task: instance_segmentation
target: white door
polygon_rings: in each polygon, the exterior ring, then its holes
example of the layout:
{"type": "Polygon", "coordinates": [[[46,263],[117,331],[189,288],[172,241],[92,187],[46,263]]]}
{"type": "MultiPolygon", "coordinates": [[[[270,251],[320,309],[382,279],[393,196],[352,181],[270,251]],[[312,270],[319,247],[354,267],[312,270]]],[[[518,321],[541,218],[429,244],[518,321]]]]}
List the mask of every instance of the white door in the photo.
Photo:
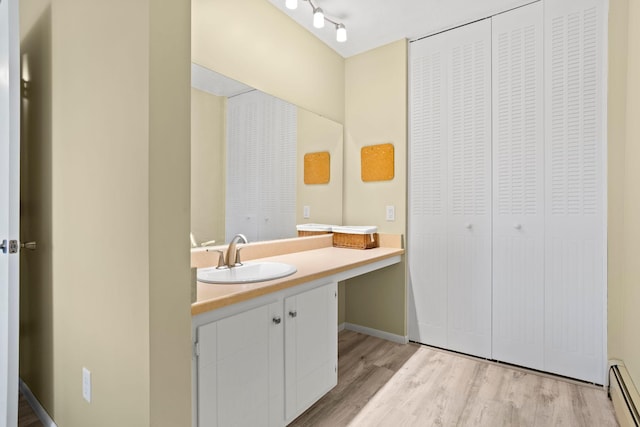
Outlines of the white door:
{"type": "Polygon", "coordinates": [[[410,339],[484,357],[491,357],[491,20],[484,20],[411,43],[411,115],[409,228],[410,324],[410,339]]]}
{"type": "Polygon", "coordinates": [[[604,123],[606,103],[605,57],[607,15],[601,0],[551,0],[544,3],[545,40],[545,212],[545,370],[600,384],[604,384],[606,368],[604,329],[605,321],[606,283],[605,163],[606,135],[604,123]]]}
{"type": "Polygon", "coordinates": [[[445,33],[411,43],[409,73],[410,118],[408,223],[409,231],[408,245],[409,303],[409,338],[414,341],[447,348],[447,198],[447,117],[445,113],[447,105],[447,81],[445,33]]]}
{"type": "Polygon", "coordinates": [[[227,102],[227,170],[226,215],[225,223],[226,241],[230,241],[235,234],[242,233],[246,235],[249,241],[266,240],[294,237],[296,220],[296,176],[297,106],[258,91],[253,91],[229,98],[227,102]]]}
{"type": "Polygon", "coordinates": [[[0,415],[0,426],[17,426],[18,375],[19,281],[18,283],[19,261],[18,254],[10,250],[12,240],[17,243],[19,231],[19,73],[18,0],[0,0],[0,242],[4,246],[0,251],[0,415]]]}
{"type": "Polygon", "coordinates": [[[448,348],[486,358],[491,357],[491,20],[487,19],[451,31],[452,41],[449,60],[449,104],[447,109],[449,150],[448,157],[448,216],[447,220],[448,240],[448,296],[447,301],[448,321],[448,348]]]}
{"type": "Polygon", "coordinates": [[[535,3],[495,16],[492,23],[493,39],[492,61],[493,67],[493,359],[542,370],[543,366],[544,287],[544,163],[543,143],[544,139],[543,114],[543,11],[541,3],[535,3]]]}

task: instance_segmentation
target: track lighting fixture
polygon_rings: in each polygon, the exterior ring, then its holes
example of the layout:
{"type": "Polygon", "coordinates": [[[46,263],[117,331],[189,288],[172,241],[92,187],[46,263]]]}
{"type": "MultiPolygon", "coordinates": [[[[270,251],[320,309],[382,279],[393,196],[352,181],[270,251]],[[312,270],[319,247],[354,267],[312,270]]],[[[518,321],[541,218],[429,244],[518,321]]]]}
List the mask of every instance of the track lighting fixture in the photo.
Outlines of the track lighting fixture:
{"type": "Polygon", "coordinates": [[[347,38],[346,27],[342,24],[340,23],[336,25],[336,40],[339,42],[346,42],[347,38]]]}
{"type": "Polygon", "coordinates": [[[323,28],[325,19],[324,14],[321,8],[320,9],[319,7],[314,9],[313,16],[313,24],[315,28],[323,28]]]}
{"type": "MultiPolygon", "coordinates": [[[[331,19],[326,16],[321,8],[314,5],[313,0],[302,0],[308,2],[312,9],[313,17],[313,26],[316,28],[323,28],[326,21],[334,25],[336,29],[336,40],[339,42],[345,42],[347,39],[347,34],[345,25],[341,23],[335,21],[331,19]]],[[[291,9],[296,9],[298,4],[297,0],[285,0],[285,4],[286,8],[291,9]]]]}
{"type": "Polygon", "coordinates": [[[298,5],[298,1],[296,0],[286,0],[285,3],[286,8],[292,10],[296,9],[298,5]]]}

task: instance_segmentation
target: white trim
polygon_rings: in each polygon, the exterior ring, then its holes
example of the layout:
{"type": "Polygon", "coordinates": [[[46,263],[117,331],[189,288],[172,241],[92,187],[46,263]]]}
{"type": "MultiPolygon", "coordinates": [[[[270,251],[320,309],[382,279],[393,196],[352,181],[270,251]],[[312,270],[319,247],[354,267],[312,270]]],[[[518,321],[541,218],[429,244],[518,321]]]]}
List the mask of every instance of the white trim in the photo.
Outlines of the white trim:
{"type": "Polygon", "coordinates": [[[528,2],[514,7],[510,7],[506,9],[497,11],[479,18],[466,22],[452,24],[446,27],[433,31],[429,33],[414,37],[408,39],[409,44],[420,40],[426,38],[459,28],[479,21],[487,19],[491,19],[496,16],[527,6],[534,3],[540,2],[542,0],[532,0],[528,2]]]}
{"type": "Polygon", "coordinates": [[[234,80],[209,69],[198,64],[191,63],[191,87],[208,93],[216,96],[227,97],[232,97],[237,95],[255,90],[254,88],[234,80]]]}
{"type": "Polygon", "coordinates": [[[346,322],[344,324],[344,329],[365,334],[393,342],[401,344],[408,344],[408,336],[404,336],[393,334],[388,332],[375,329],[346,322]]]}
{"type": "MultiPolygon", "coordinates": [[[[19,0],[9,0],[0,2],[0,193],[0,240],[19,241],[20,161],[20,58],[19,0]]],[[[14,426],[17,422],[19,355],[19,270],[20,257],[18,253],[4,253],[0,250],[0,412],[0,425],[14,426]]]]}
{"type": "Polygon", "coordinates": [[[58,427],[53,420],[49,415],[44,408],[33,394],[27,385],[20,377],[19,382],[19,388],[22,393],[29,404],[44,426],[45,427],[58,427]]]}
{"type": "Polygon", "coordinates": [[[345,327],[346,323],[345,322],[341,322],[343,323],[338,324],[338,332],[340,332],[344,330],[345,330],[346,326],[345,327]]]}
{"type": "Polygon", "coordinates": [[[603,204],[602,208],[603,244],[603,320],[603,345],[602,354],[603,365],[606,365],[603,385],[609,387],[609,381],[608,346],[608,234],[608,209],[609,205],[608,184],[609,180],[608,171],[608,150],[609,146],[608,135],[608,60],[609,56],[608,47],[609,39],[608,34],[609,24],[609,0],[604,0],[602,8],[604,8],[601,14],[602,32],[601,36],[602,50],[601,62],[602,72],[602,96],[601,100],[602,116],[602,168],[603,204]]]}

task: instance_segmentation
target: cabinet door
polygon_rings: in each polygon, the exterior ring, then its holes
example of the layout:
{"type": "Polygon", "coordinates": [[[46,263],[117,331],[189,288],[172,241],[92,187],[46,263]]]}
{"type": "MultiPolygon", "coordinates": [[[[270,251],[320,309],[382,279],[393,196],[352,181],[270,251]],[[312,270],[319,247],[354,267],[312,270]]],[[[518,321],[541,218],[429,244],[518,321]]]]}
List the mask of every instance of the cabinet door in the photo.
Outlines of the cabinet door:
{"type": "Polygon", "coordinates": [[[285,299],[285,360],[286,420],[288,424],[337,384],[337,284],[331,283],[285,299]]]}
{"type": "Polygon", "coordinates": [[[606,19],[605,2],[598,0],[549,0],[544,2],[545,41],[545,113],[546,117],[545,154],[545,212],[545,370],[600,384],[604,383],[606,367],[603,332],[606,295],[604,239],[605,176],[603,158],[605,137],[603,123],[606,104],[603,74],[606,63],[603,51],[605,43],[606,19]]]}
{"type": "Polygon", "coordinates": [[[409,225],[410,327],[410,339],[490,358],[491,350],[491,27],[490,20],[483,20],[412,43],[410,72],[411,114],[409,225]]]}
{"type": "Polygon", "coordinates": [[[543,63],[543,12],[541,3],[536,3],[495,16],[492,23],[493,103],[493,341],[492,351],[494,359],[543,370],[544,278],[544,192],[543,63]]]}
{"type": "Polygon", "coordinates": [[[221,426],[254,426],[261,425],[280,426],[284,425],[283,374],[283,329],[282,320],[278,323],[274,322],[274,318],[282,319],[282,303],[276,303],[256,308],[197,328],[197,338],[200,350],[198,360],[198,427],[221,426]]]}

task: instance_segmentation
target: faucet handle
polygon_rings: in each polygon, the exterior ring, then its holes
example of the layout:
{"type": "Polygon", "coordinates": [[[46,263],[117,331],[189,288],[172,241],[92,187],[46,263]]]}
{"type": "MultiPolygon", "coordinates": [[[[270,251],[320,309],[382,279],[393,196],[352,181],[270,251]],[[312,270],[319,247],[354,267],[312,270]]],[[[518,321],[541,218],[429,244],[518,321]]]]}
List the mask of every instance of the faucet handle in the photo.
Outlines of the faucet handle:
{"type": "Polygon", "coordinates": [[[224,257],[224,252],[221,250],[217,250],[216,248],[215,252],[218,252],[219,255],[218,264],[216,268],[218,269],[227,268],[224,257]]]}
{"type": "Polygon", "coordinates": [[[236,249],[235,258],[235,266],[239,266],[243,265],[241,261],[240,255],[240,251],[244,248],[243,247],[239,247],[236,249]]]}

